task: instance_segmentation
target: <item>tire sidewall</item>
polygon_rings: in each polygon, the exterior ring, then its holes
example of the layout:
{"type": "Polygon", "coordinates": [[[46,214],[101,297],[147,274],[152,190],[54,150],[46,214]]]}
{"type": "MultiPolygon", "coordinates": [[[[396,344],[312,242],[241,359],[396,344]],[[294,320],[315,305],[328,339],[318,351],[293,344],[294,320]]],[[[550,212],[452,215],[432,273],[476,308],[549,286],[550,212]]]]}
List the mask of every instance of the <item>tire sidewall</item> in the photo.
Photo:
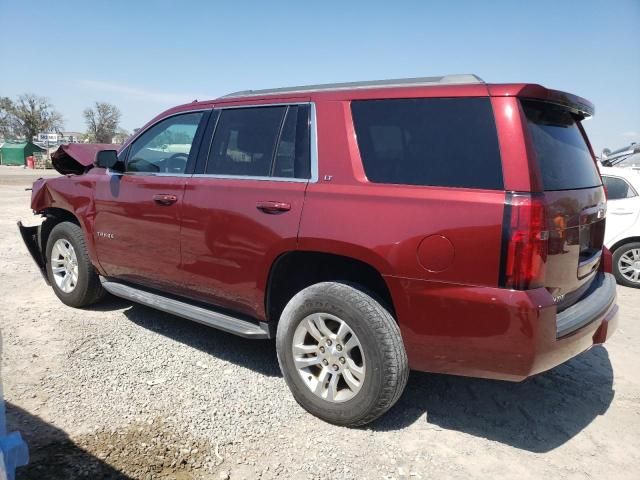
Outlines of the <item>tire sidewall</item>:
{"type": "Polygon", "coordinates": [[[92,266],[87,264],[86,256],[83,253],[84,246],[79,243],[77,239],[78,231],[81,236],[82,232],[79,226],[68,222],[64,222],[55,226],[51,232],[47,241],[46,254],[46,269],[48,278],[52,288],[57,297],[64,303],[71,306],[81,305],[88,288],[88,276],[92,266]],[[52,270],[51,259],[51,252],[56,241],[61,239],[68,241],[73,247],[75,251],[78,264],[78,280],[74,290],[68,293],[61,291],[56,283],[52,270]]]}
{"type": "Polygon", "coordinates": [[[612,266],[613,272],[619,284],[632,288],[640,288],[640,283],[634,283],[628,280],[619,270],[619,261],[623,254],[632,249],[640,249],[640,242],[630,242],[622,245],[615,250],[612,257],[613,264],[612,266]]]}
{"type": "Polygon", "coordinates": [[[291,300],[283,312],[278,327],[276,343],[278,358],[283,375],[297,402],[313,414],[333,423],[342,424],[354,423],[367,414],[376,404],[384,381],[383,374],[384,370],[383,359],[375,333],[357,307],[339,298],[324,295],[316,289],[301,291],[291,300]],[[366,365],[365,379],[361,389],[354,398],[343,402],[334,403],[321,399],[310,390],[301,377],[293,361],[292,344],[295,330],[304,318],[315,313],[328,313],[334,315],[347,323],[360,342],[366,365]]]}

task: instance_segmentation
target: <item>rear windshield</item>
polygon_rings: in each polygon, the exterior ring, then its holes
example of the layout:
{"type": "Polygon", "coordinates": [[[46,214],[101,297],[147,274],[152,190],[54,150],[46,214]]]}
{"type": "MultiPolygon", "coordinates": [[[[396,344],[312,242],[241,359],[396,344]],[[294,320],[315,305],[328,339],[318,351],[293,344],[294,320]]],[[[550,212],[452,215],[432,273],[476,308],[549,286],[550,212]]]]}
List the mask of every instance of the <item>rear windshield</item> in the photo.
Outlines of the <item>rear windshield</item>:
{"type": "Polygon", "coordinates": [[[542,176],[543,185],[545,190],[565,190],[587,188],[602,185],[597,168],[575,118],[569,111],[562,107],[537,101],[522,101],[528,124],[542,176]]]}
{"type": "Polygon", "coordinates": [[[445,98],[423,99],[398,99],[353,101],[351,107],[358,144],[366,176],[370,182],[383,183],[491,189],[503,189],[503,181],[500,155],[492,107],[488,98],[445,98]]]}

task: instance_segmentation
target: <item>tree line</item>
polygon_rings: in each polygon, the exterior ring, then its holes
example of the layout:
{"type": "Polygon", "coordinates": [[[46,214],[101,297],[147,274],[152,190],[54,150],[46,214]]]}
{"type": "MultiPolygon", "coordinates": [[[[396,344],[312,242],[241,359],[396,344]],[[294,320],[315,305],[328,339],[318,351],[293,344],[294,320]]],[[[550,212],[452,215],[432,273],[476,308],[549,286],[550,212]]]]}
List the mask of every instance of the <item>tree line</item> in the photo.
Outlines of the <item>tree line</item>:
{"type": "MultiPolygon", "coordinates": [[[[63,128],[63,117],[48,99],[31,93],[26,93],[13,98],[0,96],[0,138],[9,139],[7,140],[25,138],[30,141],[40,133],[49,132],[61,132],[63,128]]],[[[84,140],[94,143],[112,143],[114,137],[118,137],[122,143],[130,134],[120,127],[121,112],[115,105],[105,102],[97,102],[92,107],[88,107],[83,111],[86,127],[84,140]]]]}

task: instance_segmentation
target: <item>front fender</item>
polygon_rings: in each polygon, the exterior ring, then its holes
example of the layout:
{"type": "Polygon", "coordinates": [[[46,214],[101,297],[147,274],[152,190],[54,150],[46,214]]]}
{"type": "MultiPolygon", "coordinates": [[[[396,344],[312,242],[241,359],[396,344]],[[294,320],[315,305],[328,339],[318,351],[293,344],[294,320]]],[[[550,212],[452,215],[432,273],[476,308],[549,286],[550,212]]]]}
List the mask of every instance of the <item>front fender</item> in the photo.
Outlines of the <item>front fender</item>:
{"type": "MultiPolygon", "coordinates": [[[[38,179],[33,185],[31,203],[31,207],[34,213],[53,217],[72,218],[80,225],[85,236],[87,251],[91,262],[100,274],[105,274],[99,264],[95,247],[93,226],[95,214],[94,194],[95,190],[96,176],[89,173],[81,176],[71,175],[47,179],[38,179]]],[[[46,242],[40,241],[43,259],[46,242]]],[[[42,239],[42,234],[47,232],[41,232],[39,238],[42,239]]]]}

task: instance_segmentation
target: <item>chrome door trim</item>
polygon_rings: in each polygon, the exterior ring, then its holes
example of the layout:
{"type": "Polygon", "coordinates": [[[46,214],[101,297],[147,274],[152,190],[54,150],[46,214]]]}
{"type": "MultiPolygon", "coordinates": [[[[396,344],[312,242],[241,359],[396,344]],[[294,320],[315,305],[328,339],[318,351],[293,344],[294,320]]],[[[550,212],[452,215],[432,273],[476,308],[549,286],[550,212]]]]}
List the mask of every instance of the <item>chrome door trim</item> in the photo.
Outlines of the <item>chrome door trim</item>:
{"type": "Polygon", "coordinates": [[[190,177],[197,178],[206,178],[225,179],[267,181],[293,182],[296,183],[306,183],[310,181],[310,179],[306,179],[287,177],[254,176],[242,175],[234,175],[212,174],[194,174],[190,177]]]}
{"type": "Polygon", "coordinates": [[[310,105],[310,161],[311,177],[308,179],[285,177],[251,176],[243,175],[203,174],[183,174],[155,172],[136,172],[128,171],[120,173],[118,172],[111,172],[114,174],[136,176],[152,176],[171,177],[235,179],[265,181],[269,180],[276,181],[284,181],[298,183],[317,183],[319,175],[318,170],[318,148],[317,117],[316,106],[315,102],[302,101],[300,102],[272,103],[260,103],[248,105],[227,105],[216,107],[181,111],[164,117],[155,122],[143,131],[136,133],[135,137],[131,138],[126,144],[122,145],[122,151],[133,143],[139,136],[162,121],[174,116],[210,110],[223,110],[241,108],[250,108],[278,106],[310,105]]]}

